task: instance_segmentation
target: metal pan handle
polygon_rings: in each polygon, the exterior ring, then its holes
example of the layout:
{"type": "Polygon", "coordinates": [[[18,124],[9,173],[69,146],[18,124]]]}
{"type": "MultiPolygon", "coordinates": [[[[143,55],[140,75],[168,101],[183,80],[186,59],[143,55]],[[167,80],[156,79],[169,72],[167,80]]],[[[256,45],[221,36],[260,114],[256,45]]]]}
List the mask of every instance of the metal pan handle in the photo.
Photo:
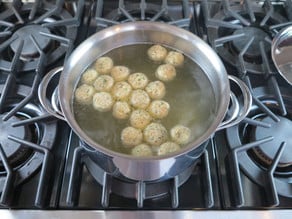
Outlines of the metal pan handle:
{"type": "Polygon", "coordinates": [[[63,69],[63,67],[58,67],[53,69],[45,75],[40,84],[38,90],[38,97],[41,104],[45,109],[47,112],[59,119],[64,120],[65,120],[62,111],[59,107],[59,102],[58,89],[58,85],[55,89],[52,95],[51,100],[52,101],[49,101],[46,94],[47,94],[47,92],[48,86],[51,81],[56,75],[61,73],[63,69]]]}
{"type": "Polygon", "coordinates": [[[229,75],[228,78],[232,81],[239,87],[243,97],[243,107],[240,107],[239,101],[238,100],[236,96],[233,92],[230,93],[230,97],[231,105],[228,111],[230,115],[229,114],[229,118],[224,121],[218,126],[217,131],[223,129],[228,128],[237,124],[243,120],[246,117],[250,110],[252,103],[252,97],[248,87],[247,86],[243,81],[238,78],[234,76],[229,75]]]}

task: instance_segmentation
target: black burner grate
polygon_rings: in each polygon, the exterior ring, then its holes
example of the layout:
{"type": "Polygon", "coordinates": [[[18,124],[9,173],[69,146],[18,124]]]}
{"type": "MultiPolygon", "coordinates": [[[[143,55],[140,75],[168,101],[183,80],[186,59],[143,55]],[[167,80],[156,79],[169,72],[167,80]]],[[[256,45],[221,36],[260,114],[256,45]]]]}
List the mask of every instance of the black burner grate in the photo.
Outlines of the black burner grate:
{"type": "Polygon", "coordinates": [[[0,3],[0,81],[0,158],[0,208],[35,208],[56,207],[58,203],[59,186],[62,176],[64,158],[66,150],[66,134],[69,130],[67,126],[53,118],[41,107],[37,98],[37,91],[39,83],[45,72],[58,63],[64,61],[70,53],[78,36],[78,29],[81,25],[84,1],[80,0],[70,4],[62,0],[48,2],[39,0],[28,3],[15,0],[11,3],[0,3]],[[75,5],[75,10],[67,10],[68,5],[75,5]],[[57,132],[58,128],[62,129],[62,136],[57,132]]]}
{"type": "Polygon", "coordinates": [[[32,3],[23,4],[19,1],[15,1],[14,4],[9,5],[5,11],[1,12],[0,17],[0,69],[13,72],[20,71],[26,71],[33,70],[41,64],[46,66],[51,65],[63,57],[69,55],[73,48],[73,45],[78,33],[78,26],[80,25],[84,1],[80,0],[78,3],[76,14],[72,15],[64,8],[64,0],[57,0],[55,4],[52,4],[45,1],[36,1],[32,3]],[[44,60],[41,54],[46,53],[46,57],[44,60]]]}
{"type": "Polygon", "coordinates": [[[271,43],[272,39],[278,31],[281,28],[291,24],[290,18],[285,11],[285,4],[290,5],[289,0],[288,3],[273,4],[273,1],[267,0],[262,3],[246,0],[239,2],[231,2],[226,0],[222,1],[221,5],[215,5],[221,9],[212,14],[212,8],[207,0],[203,0],[203,4],[204,14],[208,37],[209,42],[225,62],[244,73],[248,72],[258,74],[264,74],[267,69],[270,70],[275,71],[271,60],[270,51],[271,43]]]}
{"type": "Polygon", "coordinates": [[[249,193],[243,193],[247,185],[242,175],[240,170],[254,182],[260,186],[261,195],[260,204],[254,205],[258,207],[285,207],[285,204],[292,202],[286,201],[281,203],[282,197],[292,198],[291,183],[289,179],[291,175],[290,148],[291,137],[281,132],[282,128],[291,130],[291,120],[292,116],[291,105],[291,94],[288,89],[280,88],[287,112],[286,116],[280,116],[280,107],[275,98],[273,92],[266,87],[260,87],[253,89],[254,96],[273,113],[272,117],[255,104],[248,116],[243,122],[236,126],[227,129],[226,132],[227,139],[230,150],[225,158],[225,164],[227,171],[228,179],[233,178],[233,182],[230,191],[231,201],[230,205],[234,207],[245,207],[250,205],[247,195],[253,195],[249,193]],[[263,132],[263,129],[268,130],[263,132]]]}
{"type": "Polygon", "coordinates": [[[93,32],[104,28],[113,25],[126,22],[139,21],[149,21],[164,22],[188,29],[190,26],[194,11],[193,10],[193,2],[188,0],[182,0],[173,2],[165,0],[155,1],[144,1],[146,0],[134,1],[123,0],[115,1],[110,1],[98,0],[95,5],[93,10],[94,12],[93,19],[91,22],[91,26],[97,28],[93,32]]]}
{"type": "MultiPolygon", "coordinates": [[[[42,206],[44,203],[44,196],[47,191],[45,182],[49,175],[49,168],[51,165],[51,156],[49,151],[52,149],[53,144],[56,133],[56,122],[44,123],[40,121],[50,116],[40,108],[40,107],[32,103],[23,104],[21,100],[30,94],[31,90],[28,86],[18,86],[15,94],[7,99],[5,108],[3,108],[4,112],[1,117],[1,139],[0,152],[1,156],[0,189],[1,193],[0,200],[0,205],[9,206],[11,204],[15,187],[22,183],[32,176],[41,166],[41,174],[35,199],[35,206],[42,206]],[[13,107],[13,110],[6,114],[5,110],[13,107]]],[[[0,86],[0,90],[4,92],[4,86],[0,86]]]]}
{"type": "Polygon", "coordinates": [[[148,182],[128,180],[121,176],[117,176],[113,173],[107,173],[94,163],[89,154],[93,153],[86,150],[83,146],[79,146],[79,138],[74,134],[72,134],[70,141],[65,172],[60,201],[60,207],[67,209],[156,209],[217,209],[220,207],[219,200],[215,164],[213,158],[213,141],[207,142],[207,148],[203,154],[194,165],[188,168],[182,173],[170,180],[148,182]]]}
{"type": "Polygon", "coordinates": [[[222,202],[224,208],[247,209],[288,208],[292,206],[290,177],[292,172],[290,160],[290,136],[285,131],[291,128],[291,96],[290,87],[278,74],[271,59],[270,50],[272,39],[279,30],[291,23],[291,1],[273,1],[269,0],[261,1],[229,1],[225,0],[220,2],[204,0],[202,6],[206,32],[209,42],[223,60],[227,69],[230,74],[235,74],[245,81],[251,92],[253,100],[253,106],[247,118],[237,125],[215,135],[216,147],[222,202]]]}

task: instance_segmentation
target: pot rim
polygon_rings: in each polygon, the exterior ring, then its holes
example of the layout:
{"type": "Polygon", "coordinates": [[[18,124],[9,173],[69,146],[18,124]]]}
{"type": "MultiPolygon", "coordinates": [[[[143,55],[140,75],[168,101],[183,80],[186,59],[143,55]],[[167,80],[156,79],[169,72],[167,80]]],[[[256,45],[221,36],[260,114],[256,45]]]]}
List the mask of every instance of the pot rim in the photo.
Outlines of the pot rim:
{"type": "Polygon", "coordinates": [[[284,62],[286,64],[280,63],[283,62],[283,59],[279,59],[279,53],[282,53],[279,51],[285,47],[290,47],[291,43],[290,44],[287,42],[290,42],[292,38],[292,25],[288,25],[288,26],[280,30],[273,39],[272,41],[271,48],[271,55],[273,62],[276,67],[276,68],[279,73],[284,79],[285,81],[291,85],[292,85],[291,73],[292,72],[285,69],[281,68],[281,64],[282,66],[289,65],[291,60],[291,59],[287,61],[286,59],[284,62]],[[279,48],[279,46],[281,46],[281,44],[284,44],[285,46],[282,45],[283,47],[279,48]]]}
{"type": "MultiPolygon", "coordinates": [[[[136,21],[116,25],[106,28],[94,34],[81,43],[71,54],[65,63],[64,68],[60,76],[59,85],[59,96],[60,106],[63,112],[65,119],[73,130],[81,139],[83,141],[95,151],[101,152],[109,156],[114,157],[118,156],[127,159],[139,161],[158,161],[170,158],[172,159],[187,153],[193,150],[208,140],[216,131],[222,121],[223,120],[228,109],[230,92],[230,87],[226,70],[220,58],[210,46],[201,39],[192,33],[181,28],[168,24],[149,21],[136,21]],[[221,95],[225,96],[223,103],[220,104],[214,119],[207,130],[202,135],[186,145],[183,146],[179,151],[160,156],[138,157],[114,151],[107,148],[89,138],[80,127],[75,119],[70,106],[71,105],[72,97],[70,97],[70,102],[69,104],[66,98],[62,98],[66,91],[65,83],[67,83],[68,78],[66,77],[70,72],[68,71],[75,62],[74,59],[84,58],[85,52],[86,51],[93,47],[95,39],[101,40],[123,32],[139,30],[145,30],[146,27],[149,30],[155,28],[163,33],[164,32],[171,34],[178,32],[176,36],[191,43],[197,43],[200,51],[208,54],[209,60],[212,60],[212,63],[217,72],[224,74],[224,78],[227,82],[225,87],[224,87],[221,95]]],[[[202,69],[205,72],[201,65],[197,62],[196,62],[202,69]]],[[[103,51],[103,54],[107,53],[109,51],[103,51]]],[[[125,45],[132,45],[130,44],[122,44],[125,45]]],[[[137,44],[136,42],[131,44],[137,44]]],[[[114,46],[111,50],[115,48],[114,46]]]]}

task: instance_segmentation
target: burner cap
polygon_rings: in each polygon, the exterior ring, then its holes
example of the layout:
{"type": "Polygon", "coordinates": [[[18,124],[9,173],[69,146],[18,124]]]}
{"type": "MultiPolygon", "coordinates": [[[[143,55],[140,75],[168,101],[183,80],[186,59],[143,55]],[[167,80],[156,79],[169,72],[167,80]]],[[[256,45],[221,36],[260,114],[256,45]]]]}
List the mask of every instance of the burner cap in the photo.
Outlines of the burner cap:
{"type": "Polygon", "coordinates": [[[16,52],[18,48],[20,41],[23,40],[24,42],[23,48],[21,54],[22,58],[31,58],[35,57],[38,53],[38,51],[31,38],[31,34],[33,36],[39,46],[42,50],[46,48],[49,44],[50,43],[50,39],[40,34],[40,32],[43,32],[49,34],[50,32],[48,28],[43,27],[39,25],[26,25],[17,30],[13,35],[13,36],[18,37],[13,41],[10,46],[13,51],[16,52]]]}
{"type": "Polygon", "coordinates": [[[292,136],[291,134],[292,122],[288,119],[284,117],[279,117],[281,121],[277,122],[276,122],[269,117],[266,117],[261,121],[270,124],[271,126],[270,128],[266,128],[258,126],[255,131],[255,136],[256,140],[259,140],[265,137],[269,136],[273,136],[274,138],[273,140],[269,142],[259,146],[257,149],[257,155],[258,155],[268,163],[270,164],[274,157],[282,142],[286,142],[286,146],[282,155],[280,159],[279,164],[278,166],[283,167],[288,166],[292,164],[292,136]]]}
{"type": "Polygon", "coordinates": [[[0,115],[0,143],[8,159],[12,163],[18,160],[28,149],[20,144],[15,142],[8,139],[8,136],[11,135],[15,136],[18,138],[27,140],[29,131],[23,126],[16,127],[12,127],[12,124],[20,121],[20,119],[14,116],[9,119],[10,120],[4,121],[2,120],[4,116],[5,115],[0,115]]]}
{"type": "Polygon", "coordinates": [[[237,38],[233,40],[233,44],[235,47],[239,52],[243,50],[243,49],[252,37],[254,36],[254,40],[249,47],[246,52],[245,55],[252,57],[258,56],[262,55],[260,53],[260,47],[259,45],[260,41],[266,42],[265,43],[265,50],[267,54],[270,50],[270,46],[265,40],[266,37],[270,37],[269,36],[266,32],[259,28],[255,27],[243,27],[245,28],[238,29],[232,34],[236,35],[241,34],[245,34],[245,36],[243,37],[237,38]]]}

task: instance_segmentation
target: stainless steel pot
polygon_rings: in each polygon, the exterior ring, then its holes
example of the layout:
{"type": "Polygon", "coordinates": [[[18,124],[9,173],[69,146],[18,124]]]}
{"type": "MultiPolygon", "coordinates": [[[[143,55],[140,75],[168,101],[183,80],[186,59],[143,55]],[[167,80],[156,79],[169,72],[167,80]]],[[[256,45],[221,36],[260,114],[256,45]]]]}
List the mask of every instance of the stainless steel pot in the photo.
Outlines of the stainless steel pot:
{"type": "Polygon", "coordinates": [[[84,144],[92,158],[107,172],[125,177],[129,179],[147,181],[162,180],[176,175],[194,163],[197,158],[203,153],[205,146],[205,142],[218,130],[235,124],[241,121],[247,114],[251,105],[251,96],[248,89],[244,83],[235,77],[228,77],[225,68],[223,64],[215,52],[203,41],[192,33],[177,27],[163,23],[139,21],[116,25],[98,32],[86,40],[75,49],[65,64],[63,68],[54,69],[46,75],[39,88],[39,98],[44,107],[51,113],[59,118],[66,120],[69,125],[80,138],[84,144]],[[156,157],[140,158],[112,151],[100,145],[88,137],[75,120],[72,110],[73,94],[80,76],[84,70],[100,56],[115,48],[127,45],[138,44],[142,43],[161,44],[178,50],[190,58],[200,66],[211,81],[215,96],[216,104],[216,117],[204,134],[178,152],[168,155],[156,157]],[[49,82],[52,76],[61,72],[58,89],[58,96],[56,91],[52,99],[53,105],[46,98],[46,90],[49,82]],[[231,91],[228,78],[235,82],[243,92],[244,105],[241,109],[239,103],[231,91]],[[232,114],[227,122],[222,122],[227,113],[230,100],[231,97],[233,107],[232,114]],[[56,100],[58,99],[62,111],[58,110],[56,100]]]}

